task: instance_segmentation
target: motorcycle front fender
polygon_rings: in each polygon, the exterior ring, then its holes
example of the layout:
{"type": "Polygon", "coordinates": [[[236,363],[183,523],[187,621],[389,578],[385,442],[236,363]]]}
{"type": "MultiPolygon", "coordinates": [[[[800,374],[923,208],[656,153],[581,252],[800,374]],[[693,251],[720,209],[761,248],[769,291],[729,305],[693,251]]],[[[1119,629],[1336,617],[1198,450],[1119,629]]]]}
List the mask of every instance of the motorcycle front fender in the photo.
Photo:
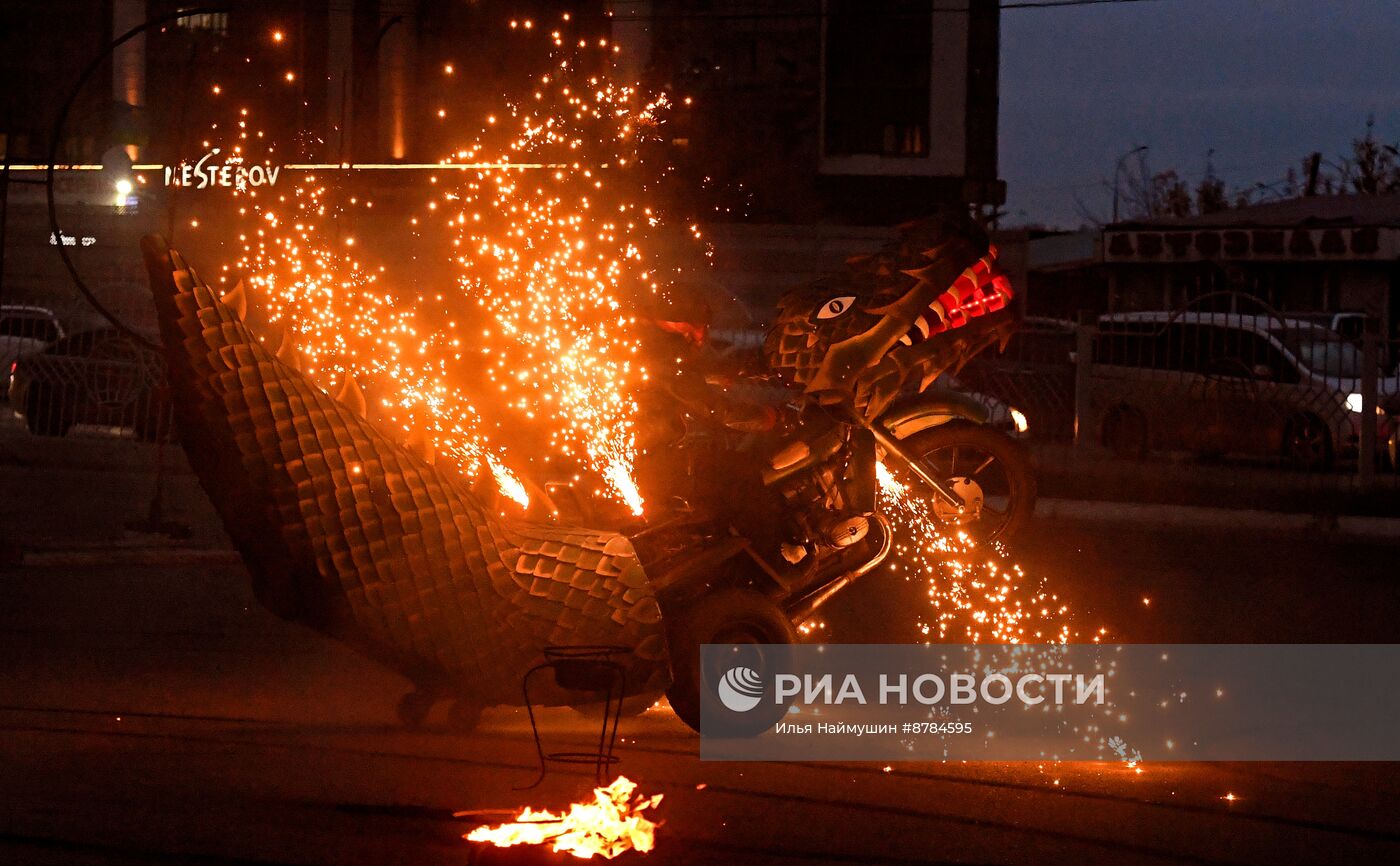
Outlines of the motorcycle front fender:
{"type": "Polygon", "coordinates": [[[940,389],[932,389],[923,393],[897,400],[879,417],[878,422],[895,438],[901,440],[921,431],[957,420],[965,421],[979,425],[986,424],[990,417],[986,407],[973,398],[963,393],[940,389]]]}

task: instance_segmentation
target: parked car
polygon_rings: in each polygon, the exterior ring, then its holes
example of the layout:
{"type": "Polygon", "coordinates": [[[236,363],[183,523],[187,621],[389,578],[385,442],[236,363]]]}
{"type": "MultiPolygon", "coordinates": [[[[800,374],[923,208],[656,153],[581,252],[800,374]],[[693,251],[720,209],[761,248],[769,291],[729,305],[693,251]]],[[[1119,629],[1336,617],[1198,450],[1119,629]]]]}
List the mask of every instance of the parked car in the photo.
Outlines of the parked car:
{"type": "Polygon", "coordinates": [[[1025,317],[1003,351],[988,349],[971,360],[957,375],[960,389],[999,402],[1003,409],[984,401],[996,419],[1007,418],[1006,426],[1014,427],[1016,436],[1040,441],[1069,439],[1073,436],[1076,331],[1074,323],[1058,319],[1039,317],[1025,317]]]}
{"type": "Polygon", "coordinates": [[[18,357],[41,350],[64,336],[64,329],[52,311],[44,307],[23,305],[0,305],[0,359],[1,369],[8,372],[18,357]]]}
{"type": "Polygon", "coordinates": [[[24,355],[12,363],[9,396],[13,408],[23,416],[30,431],[38,435],[63,436],[76,424],[92,424],[133,428],[141,438],[152,439],[169,434],[172,428],[172,411],[166,392],[163,360],[158,352],[116,330],[108,328],[81,332],[59,340],[40,352],[24,355]]]}
{"type": "Polygon", "coordinates": [[[958,376],[945,372],[935,380],[934,387],[961,393],[971,398],[983,407],[987,413],[986,426],[996,429],[1014,439],[1027,438],[1029,434],[1029,422],[1027,416],[1019,409],[1000,397],[974,389],[958,376]]]}
{"type": "MultiPolygon", "coordinates": [[[[1290,318],[1300,319],[1326,328],[1360,348],[1363,342],[1368,320],[1372,318],[1363,312],[1352,311],[1321,313],[1300,313],[1290,314],[1290,318]]],[[[1386,339],[1383,331],[1377,335],[1379,338],[1377,348],[1381,369],[1393,374],[1397,372],[1397,360],[1392,343],[1386,339]]]]}
{"type": "MultiPolygon", "coordinates": [[[[1327,468],[1336,457],[1356,453],[1360,433],[1361,389],[1361,355],[1355,344],[1324,327],[1299,319],[1211,312],[1143,312],[1100,316],[1091,381],[1091,405],[1100,420],[1101,441],[1116,453],[1136,455],[1152,450],[1282,457],[1289,464],[1307,468],[1327,468]]],[[[1400,380],[1378,374],[1378,440],[1383,446],[1393,434],[1400,380]]]]}

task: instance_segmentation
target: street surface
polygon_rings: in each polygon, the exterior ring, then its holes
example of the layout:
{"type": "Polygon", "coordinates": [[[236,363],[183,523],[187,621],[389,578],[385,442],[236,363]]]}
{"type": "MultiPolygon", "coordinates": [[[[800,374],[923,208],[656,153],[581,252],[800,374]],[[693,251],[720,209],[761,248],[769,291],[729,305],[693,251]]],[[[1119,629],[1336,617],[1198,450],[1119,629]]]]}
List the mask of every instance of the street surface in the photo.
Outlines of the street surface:
{"type": "MultiPolygon", "coordinates": [[[[470,737],[447,732],[441,708],[426,732],[407,733],[393,719],[404,681],[338,645],[276,619],[253,603],[241,566],[30,568],[0,573],[0,863],[469,863],[472,848],[458,838],[471,827],[452,812],[563,805],[587,792],[591,773],[555,770],[535,791],[514,791],[537,773],[525,713],[494,709],[470,737]]],[[[622,724],[621,770],[649,793],[663,793],[655,863],[1379,862],[1400,860],[1400,773],[1394,765],[1278,764],[1154,764],[1139,771],[1119,764],[999,764],[802,765],[701,763],[695,738],[663,705],[622,724]]],[[[1174,532],[1041,522],[1019,548],[1018,559],[1070,597],[1082,631],[1109,625],[1110,636],[1137,642],[1393,641],[1400,608],[1394,565],[1397,548],[1332,539],[1174,532]]],[[[921,589],[876,572],[828,609],[831,637],[843,641],[910,641],[921,589]]],[[[584,747],[597,725],[570,709],[545,712],[541,726],[552,747],[584,747]]]]}

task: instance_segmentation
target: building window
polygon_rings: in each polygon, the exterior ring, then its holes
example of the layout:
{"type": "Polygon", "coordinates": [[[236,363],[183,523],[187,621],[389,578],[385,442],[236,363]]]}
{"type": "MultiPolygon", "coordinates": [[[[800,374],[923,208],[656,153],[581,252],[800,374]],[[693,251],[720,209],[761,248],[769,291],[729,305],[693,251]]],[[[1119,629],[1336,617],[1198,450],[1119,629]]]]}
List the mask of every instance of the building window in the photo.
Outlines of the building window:
{"type": "Polygon", "coordinates": [[[221,36],[227,35],[228,21],[228,14],[221,12],[213,13],[198,13],[179,18],[174,22],[177,27],[188,30],[202,31],[221,36]]]}
{"type": "Polygon", "coordinates": [[[930,0],[893,0],[875,5],[861,0],[826,0],[824,68],[825,113],[824,120],[825,153],[829,156],[871,155],[922,158],[929,155],[932,7],[930,0]]]}

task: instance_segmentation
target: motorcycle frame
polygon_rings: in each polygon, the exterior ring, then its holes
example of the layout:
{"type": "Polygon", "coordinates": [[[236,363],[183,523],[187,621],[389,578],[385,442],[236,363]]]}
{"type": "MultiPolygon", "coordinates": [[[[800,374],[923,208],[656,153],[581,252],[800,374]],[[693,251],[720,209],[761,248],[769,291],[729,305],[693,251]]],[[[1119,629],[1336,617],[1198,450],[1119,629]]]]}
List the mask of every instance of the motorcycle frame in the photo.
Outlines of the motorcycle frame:
{"type": "MultiPolygon", "coordinates": [[[[712,589],[718,576],[720,581],[740,579],[751,584],[774,600],[796,625],[810,619],[818,609],[843,589],[881,564],[892,550],[893,530],[886,518],[875,514],[883,539],[874,554],[814,586],[806,586],[796,591],[769,567],[745,539],[737,536],[715,537],[697,554],[688,554],[662,564],[653,580],[664,607],[683,606],[687,600],[712,589]]],[[[965,395],[940,389],[933,389],[895,402],[871,424],[853,412],[838,413],[841,423],[808,442],[808,454],[782,469],[764,472],[764,483],[773,484],[833,459],[844,449],[851,448],[851,429],[868,429],[880,449],[899,458],[936,493],[955,507],[963,507],[963,500],[920,467],[916,459],[903,448],[901,441],[921,431],[952,422],[986,424],[989,417],[985,407],[965,395]]],[[[695,518],[682,515],[632,534],[635,542],[652,535],[688,525],[695,518]]]]}
{"type": "MultiPolygon", "coordinates": [[[[939,496],[961,511],[966,507],[963,499],[925,470],[916,459],[903,448],[901,441],[921,431],[952,422],[965,422],[980,425],[988,423],[989,414],[984,406],[966,395],[942,389],[932,389],[896,402],[872,423],[852,411],[847,412],[849,426],[869,430],[879,448],[898,457],[939,496]]],[[[799,625],[814,615],[821,606],[850,584],[882,563],[892,550],[893,528],[885,517],[875,514],[884,538],[876,554],[856,567],[837,574],[817,587],[809,588],[799,596],[786,598],[779,602],[794,623],[799,625]]],[[[839,427],[810,442],[808,455],[785,469],[766,474],[765,480],[770,483],[810,469],[812,465],[830,460],[844,448],[851,447],[849,430],[843,431],[839,427]]],[[[755,560],[761,569],[768,570],[756,555],[755,560]]]]}
{"type": "Polygon", "coordinates": [[[966,503],[959,495],[925,469],[917,458],[902,447],[901,441],[918,432],[956,420],[964,420],[979,425],[987,423],[989,415],[985,407],[966,395],[943,389],[932,389],[896,402],[872,422],[853,410],[846,410],[851,422],[871,432],[879,446],[887,453],[899,458],[911,472],[928,486],[936,496],[955,509],[960,514],[965,511],[966,503]]]}

